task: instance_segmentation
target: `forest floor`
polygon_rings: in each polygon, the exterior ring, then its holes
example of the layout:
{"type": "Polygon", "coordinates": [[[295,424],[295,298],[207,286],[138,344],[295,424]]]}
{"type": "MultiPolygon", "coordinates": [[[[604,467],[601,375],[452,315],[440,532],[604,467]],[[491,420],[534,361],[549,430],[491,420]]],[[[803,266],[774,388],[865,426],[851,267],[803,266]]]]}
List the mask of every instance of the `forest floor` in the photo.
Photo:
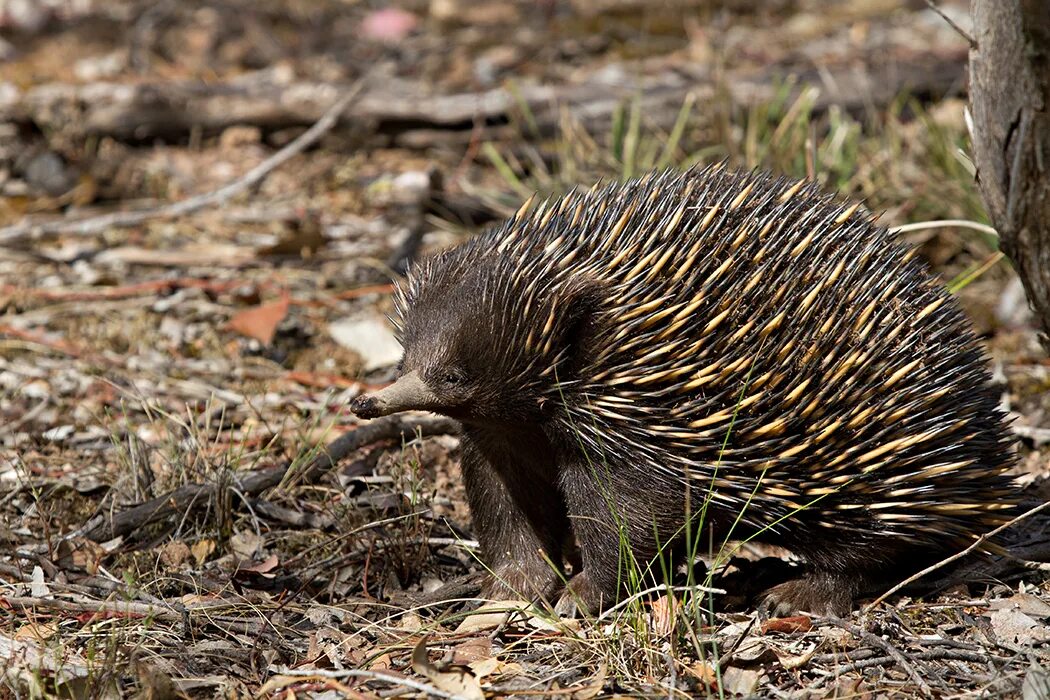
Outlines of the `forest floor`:
{"type": "MultiPolygon", "coordinates": [[[[1022,697],[1050,697],[1050,586],[1042,571],[976,560],[966,583],[930,575],[926,595],[896,595],[847,620],[802,617],[762,621],[735,592],[732,570],[712,579],[728,596],[657,591],[596,619],[559,619],[539,605],[478,606],[476,546],[459,476],[456,425],[424,415],[360,425],[346,407],[357,394],[390,381],[400,353],[387,320],[392,284],[408,262],[457,243],[512,212],[532,193],[551,194],[656,168],[718,162],[809,178],[880,213],[888,227],[943,219],[987,223],[975,186],[964,119],[967,40],[925,2],[897,0],[681,0],[409,1],[392,5],[354,0],[226,0],[184,2],[51,0],[0,6],[0,695],[83,697],[490,697],[1022,697]]],[[[1020,442],[1017,480],[1036,495],[1050,466],[1050,371],[1017,279],[986,231],[940,224],[900,233],[958,295],[981,335],[1020,442]]],[[[1046,536],[1034,518],[1015,527],[1014,539],[1036,553],[1046,536]]],[[[733,567],[760,566],[777,553],[747,547],[733,567]]],[[[944,0],[937,6],[965,29],[967,2],[944,0]]]]}

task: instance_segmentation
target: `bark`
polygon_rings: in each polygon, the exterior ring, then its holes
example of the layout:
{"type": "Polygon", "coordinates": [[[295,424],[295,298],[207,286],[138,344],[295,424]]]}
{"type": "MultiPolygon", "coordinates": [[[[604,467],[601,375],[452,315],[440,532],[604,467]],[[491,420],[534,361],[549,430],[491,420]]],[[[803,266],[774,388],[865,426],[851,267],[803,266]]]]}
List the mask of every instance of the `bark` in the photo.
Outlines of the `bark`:
{"type": "Polygon", "coordinates": [[[1002,249],[1013,262],[1040,323],[1042,344],[1050,352],[1050,7],[1046,0],[972,0],[971,9],[974,21],[975,43],[970,55],[970,89],[973,139],[978,175],[978,184],[992,221],[1000,233],[1002,249]]]}

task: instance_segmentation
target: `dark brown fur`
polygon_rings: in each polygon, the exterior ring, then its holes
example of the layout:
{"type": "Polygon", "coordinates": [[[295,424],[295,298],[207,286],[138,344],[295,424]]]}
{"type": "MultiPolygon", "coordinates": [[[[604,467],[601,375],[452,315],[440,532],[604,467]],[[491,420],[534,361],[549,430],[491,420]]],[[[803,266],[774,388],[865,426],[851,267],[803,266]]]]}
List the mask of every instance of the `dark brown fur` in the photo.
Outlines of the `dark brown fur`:
{"type": "Polygon", "coordinates": [[[596,611],[627,592],[629,568],[658,583],[667,575],[659,557],[682,563],[688,529],[702,551],[751,537],[788,548],[809,560],[812,573],[771,590],[771,603],[778,611],[846,612],[858,592],[899,578],[1004,521],[1018,498],[1002,473],[1013,461],[1011,441],[978,344],[952,297],[885,232],[851,208],[800,184],[716,168],[679,175],[663,174],[550,202],[418,267],[399,301],[405,351],[400,382],[353,404],[364,417],[408,409],[436,410],[463,421],[463,473],[483,558],[494,574],[486,593],[497,598],[558,595],[567,563],[576,571],[562,599],[596,611]]]}

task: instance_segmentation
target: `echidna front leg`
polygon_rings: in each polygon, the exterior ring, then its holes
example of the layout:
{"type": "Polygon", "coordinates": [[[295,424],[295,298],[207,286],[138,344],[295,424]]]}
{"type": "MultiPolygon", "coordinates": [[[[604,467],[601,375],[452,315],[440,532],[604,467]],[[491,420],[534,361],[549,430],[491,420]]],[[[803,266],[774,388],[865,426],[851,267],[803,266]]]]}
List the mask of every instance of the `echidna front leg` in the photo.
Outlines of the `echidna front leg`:
{"type": "Polygon", "coordinates": [[[561,615],[571,615],[581,611],[586,614],[594,614],[616,603],[627,591],[630,563],[625,555],[629,549],[633,561],[646,566],[657,550],[652,522],[642,523],[638,513],[647,509],[637,507],[644,501],[636,493],[630,494],[610,484],[608,468],[584,462],[562,465],[560,484],[568,509],[573,532],[582,563],[582,570],[574,574],[554,609],[561,615]],[[632,497],[635,502],[627,503],[632,497]]]}
{"type": "Polygon", "coordinates": [[[773,587],[764,594],[760,607],[760,611],[775,617],[791,615],[804,612],[820,615],[845,616],[852,610],[854,599],[866,578],[862,574],[833,572],[817,570],[797,579],[790,580],[773,587]]]}
{"type": "Polygon", "coordinates": [[[569,539],[570,529],[565,509],[554,481],[554,462],[541,437],[534,440],[519,436],[511,438],[468,430],[462,439],[462,473],[472,516],[474,532],[479,541],[482,560],[490,572],[483,591],[484,596],[495,600],[549,598],[562,587],[563,544],[569,539]]]}

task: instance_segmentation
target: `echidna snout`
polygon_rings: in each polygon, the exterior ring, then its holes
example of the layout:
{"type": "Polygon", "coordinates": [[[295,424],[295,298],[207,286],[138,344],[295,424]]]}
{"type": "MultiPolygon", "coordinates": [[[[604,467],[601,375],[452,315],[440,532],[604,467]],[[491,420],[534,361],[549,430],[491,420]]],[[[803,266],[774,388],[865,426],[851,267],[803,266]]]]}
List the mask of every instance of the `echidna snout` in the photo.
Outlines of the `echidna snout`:
{"type": "Polygon", "coordinates": [[[349,407],[360,418],[374,418],[408,410],[432,410],[440,412],[444,407],[439,396],[429,388],[416,371],[404,374],[394,383],[375,392],[356,397],[349,407]]]}
{"type": "Polygon", "coordinates": [[[901,578],[1005,522],[1020,497],[1004,474],[1014,461],[1013,445],[983,353],[957,302],[932,275],[856,205],[837,201],[808,184],[715,167],[681,174],[665,172],[524,208],[503,224],[417,266],[396,298],[406,373],[392,386],[354,401],[358,415],[371,416],[412,408],[442,412],[463,422],[462,473],[483,558],[493,574],[485,593],[497,598],[555,595],[571,565],[568,596],[594,610],[624,596],[631,566],[636,573],[674,571],[654,559],[692,551],[682,533],[695,533],[704,548],[732,539],[759,539],[794,551],[810,563],[811,573],[772,589],[775,609],[843,613],[855,595],[901,578]]]}

